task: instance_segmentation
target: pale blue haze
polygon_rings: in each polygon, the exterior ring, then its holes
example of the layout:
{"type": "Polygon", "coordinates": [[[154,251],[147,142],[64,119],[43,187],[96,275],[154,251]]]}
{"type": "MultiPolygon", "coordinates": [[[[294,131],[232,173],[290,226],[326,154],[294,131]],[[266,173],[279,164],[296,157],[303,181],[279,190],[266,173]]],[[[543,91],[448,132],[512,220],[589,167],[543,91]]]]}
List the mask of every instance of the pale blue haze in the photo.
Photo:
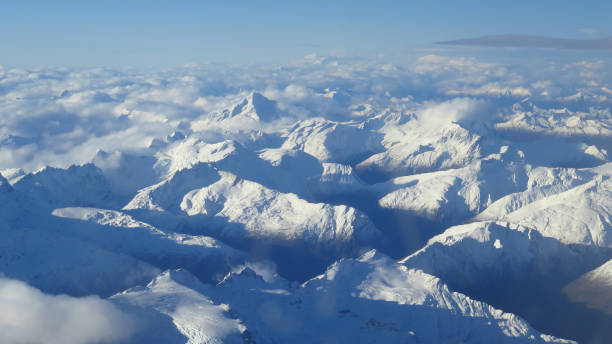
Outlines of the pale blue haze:
{"type": "Polygon", "coordinates": [[[395,1],[309,1],[305,2],[267,1],[182,1],[172,2],[150,1],[3,1],[0,6],[0,65],[32,67],[57,66],[177,66],[188,62],[259,63],[283,63],[311,53],[344,55],[401,57],[409,51],[432,48],[434,42],[494,34],[516,33],[578,39],[599,38],[612,35],[612,24],[609,19],[612,8],[612,1],[577,2],[573,1],[443,1],[427,2],[395,1]]]}

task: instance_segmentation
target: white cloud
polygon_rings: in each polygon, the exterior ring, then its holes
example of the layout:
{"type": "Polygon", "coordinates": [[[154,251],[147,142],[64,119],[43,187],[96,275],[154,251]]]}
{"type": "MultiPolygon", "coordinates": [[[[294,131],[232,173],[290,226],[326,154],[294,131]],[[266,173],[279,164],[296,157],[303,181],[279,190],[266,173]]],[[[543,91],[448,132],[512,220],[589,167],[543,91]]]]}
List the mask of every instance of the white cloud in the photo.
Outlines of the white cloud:
{"type": "Polygon", "coordinates": [[[108,301],[103,300],[95,296],[76,298],[64,295],[52,295],[46,294],[22,282],[0,277],[0,343],[34,343],[57,344],[70,343],[74,344],[114,342],[127,339],[132,333],[132,326],[133,320],[108,301]]]}
{"type": "Polygon", "coordinates": [[[426,103],[419,113],[419,120],[424,127],[433,128],[437,128],[442,127],[446,124],[453,122],[477,120],[483,116],[489,115],[485,112],[487,104],[483,101],[470,98],[456,98],[449,101],[438,103],[426,103]]]}
{"type": "Polygon", "coordinates": [[[435,55],[428,55],[418,58],[414,68],[415,72],[422,74],[430,74],[437,75],[443,72],[450,71],[454,71],[462,73],[476,73],[494,74],[498,76],[501,76],[505,74],[505,68],[494,63],[482,62],[474,58],[459,57],[457,58],[435,55]]]}
{"type": "MultiPolygon", "coordinates": [[[[283,113],[297,119],[320,116],[347,120],[356,113],[350,109],[368,109],[364,116],[398,110],[408,105],[392,100],[413,98],[409,105],[450,100],[454,97],[474,97],[505,106],[499,99],[511,97],[515,101],[524,98],[560,103],[588,101],[591,106],[610,106],[612,99],[605,90],[612,88],[612,79],[605,60],[597,59],[558,63],[545,61],[537,65],[513,65],[466,56],[446,56],[429,54],[405,64],[345,57],[312,55],[292,64],[276,67],[253,67],[245,68],[214,65],[194,65],[170,70],[150,71],[94,69],[88,70],[55,69],[43,70],[2,69],[0,76],[0,169],[20,167],[28,172],[49,164],[60,167],[89,160],[98,149],[125,151],[138,154],[149,154],[145,147],[154,139],[162,139],[174,131],[188,131],[199,127],[188,125],[201,122],[208,113],[230,108],[252,91],[258,91],[277,102],[283,113]]],[[[216,140],[227,139],[217,130],[216,140]]]]}
{"type": "Polygon", "coordinates": [[[258,261],[254,262],[247,262],[246,266],[255,272],[265,280],[265,281],[270,282],[274,280],[277,276],[277,267],[275,263],[271,261],[258,261]]]}
{"type": "MultiPolygon", "coordinates": [[[[293,129],[293,121],[310,117],[324,117],[334,120],[353,120],[352,127],[362,128],[389,147],[405,150],[404,142],[413,141],[418,144],[417,159],[430,160],[430,141],[413,136],[410,130],[420,124],[431,129],[448,128],[450,123],[469,124],[471,129],[488,129],[491,116],[515,115],[517,119],[509,128],[523,128],[533,122],[540,124],[562,116],[550,109],[582,108],[581,112],[572,111],[571,123],[584,120],[598,130],[610,117],[610,113],[592,109],[609,109],[612,104],[612,79],[605,59],[562,59],[552,62],[517,65],[462,56],[427,55],[405,64],[340,57],[322,57],[314,55],[290,65],[274,67],[233,68],[194,64],[172,70],[139,72],[134,70],[0,70],[0,171],[9,168],[22,168],[27,172],[49,165],[61,167],[90,160],[98,150],[163,155],[163,138],[175,131],[180,131],[191,139],[209,143],[230,139],[248,143],[260,139],[250,149],[278,147],[293,129]],[[257,122],[257,115],[224,122],[231,112],[219,112],[241,102],[253,91],[258,91],[276,102],[284,118],[275,122],[257,122]],[[146,148],[155,138],[159,144],[155,150],[146,148]],[[529,109],[520,111],[522,103],[529,109]]],[[[108,302],[96,297],[80,298],[47,295],[20,282],[0,278],[0,342],[35,342],[41,338],[48,343],[80,343],[121,340],[130,336],[129,317],[108,302]]],[[[248,266],[268,280],[274,279],[276,268],[271,262],[248,262],[248,266]]],[[[324,137],[330,146],[367,144],[340,135],[324,137]]],[[[21,176],[17,170],[7,170],[7,177],[21,176]]],[[[447,166],[461,166],[449,158],[447,166]]]]}

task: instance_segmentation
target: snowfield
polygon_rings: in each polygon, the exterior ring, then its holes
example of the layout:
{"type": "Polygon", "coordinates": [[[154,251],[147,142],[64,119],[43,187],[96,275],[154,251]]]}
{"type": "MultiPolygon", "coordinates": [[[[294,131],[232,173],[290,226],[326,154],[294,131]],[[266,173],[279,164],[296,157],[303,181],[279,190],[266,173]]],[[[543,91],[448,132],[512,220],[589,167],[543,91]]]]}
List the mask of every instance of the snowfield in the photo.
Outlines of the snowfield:
{"type": "Polygon", "coordinates": [[[41,69],[35,70],[0,68],[0,343],[363,343],[612,343],[612,181],[611,76],[605,63],[557,63],[531,72],[515,66],[473,59],[428,55],[402,66],[338,57],[307,58],[281,67],[233,68],[191,65],[166,71],[41,69]],[[40,340],[52,327],[59,332],[40,340]]]}

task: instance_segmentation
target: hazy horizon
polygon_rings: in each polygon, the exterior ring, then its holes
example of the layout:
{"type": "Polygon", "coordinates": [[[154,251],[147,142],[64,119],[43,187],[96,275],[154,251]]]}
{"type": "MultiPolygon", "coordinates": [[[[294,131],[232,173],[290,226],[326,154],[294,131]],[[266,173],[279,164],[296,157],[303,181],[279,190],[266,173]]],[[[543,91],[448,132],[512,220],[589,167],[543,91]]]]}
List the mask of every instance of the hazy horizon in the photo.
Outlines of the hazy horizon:
{"type": "Polygon", "coordinates": [[[570,39],[586,39],[606,37],[612,34],[612,26],[606,15],[612,12],[612,4],[604,1],[592,2],[587,6],[572,2],[544,1],[525,1],[491,4],[485,1],[447,2],[440,4],[422,4],[394,1],[372,3],[363,1],[316,1],[302,4],[270,1],[252,3],[239,1],[228,3],[186,1],[172,4],[155,2],[133,1],[128,2],[110,1],[102,3],[72,1],[53,3],[41,1],[5,3],[0,13],[1,49],[0,65],[32,68],[64,66],[69,67],[110,67],[143,66],[160,68],[175,67],[188,63],[271,64],[286,63],[309,54],[351,56],[369,58],[384,56],[395,62],[417,50],[450,49],[433,44],[437,42],[500,34],[523,34],[570,39]]]}

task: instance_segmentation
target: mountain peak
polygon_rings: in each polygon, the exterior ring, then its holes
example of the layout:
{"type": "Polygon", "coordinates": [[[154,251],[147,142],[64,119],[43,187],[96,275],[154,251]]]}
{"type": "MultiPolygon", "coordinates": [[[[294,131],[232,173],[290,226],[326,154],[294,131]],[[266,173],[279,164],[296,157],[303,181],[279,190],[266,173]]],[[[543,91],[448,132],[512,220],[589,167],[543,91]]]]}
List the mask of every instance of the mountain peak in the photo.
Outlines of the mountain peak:
{"type": "Polygon", "coordinates": [[[279,118],[279,111],[276,102],[269,99],[257,92],[253,91],[239,103],[232,108],[231,113],[232,116],[243,114],[258,120],[266,122],[275,120],[279,118]]]}

